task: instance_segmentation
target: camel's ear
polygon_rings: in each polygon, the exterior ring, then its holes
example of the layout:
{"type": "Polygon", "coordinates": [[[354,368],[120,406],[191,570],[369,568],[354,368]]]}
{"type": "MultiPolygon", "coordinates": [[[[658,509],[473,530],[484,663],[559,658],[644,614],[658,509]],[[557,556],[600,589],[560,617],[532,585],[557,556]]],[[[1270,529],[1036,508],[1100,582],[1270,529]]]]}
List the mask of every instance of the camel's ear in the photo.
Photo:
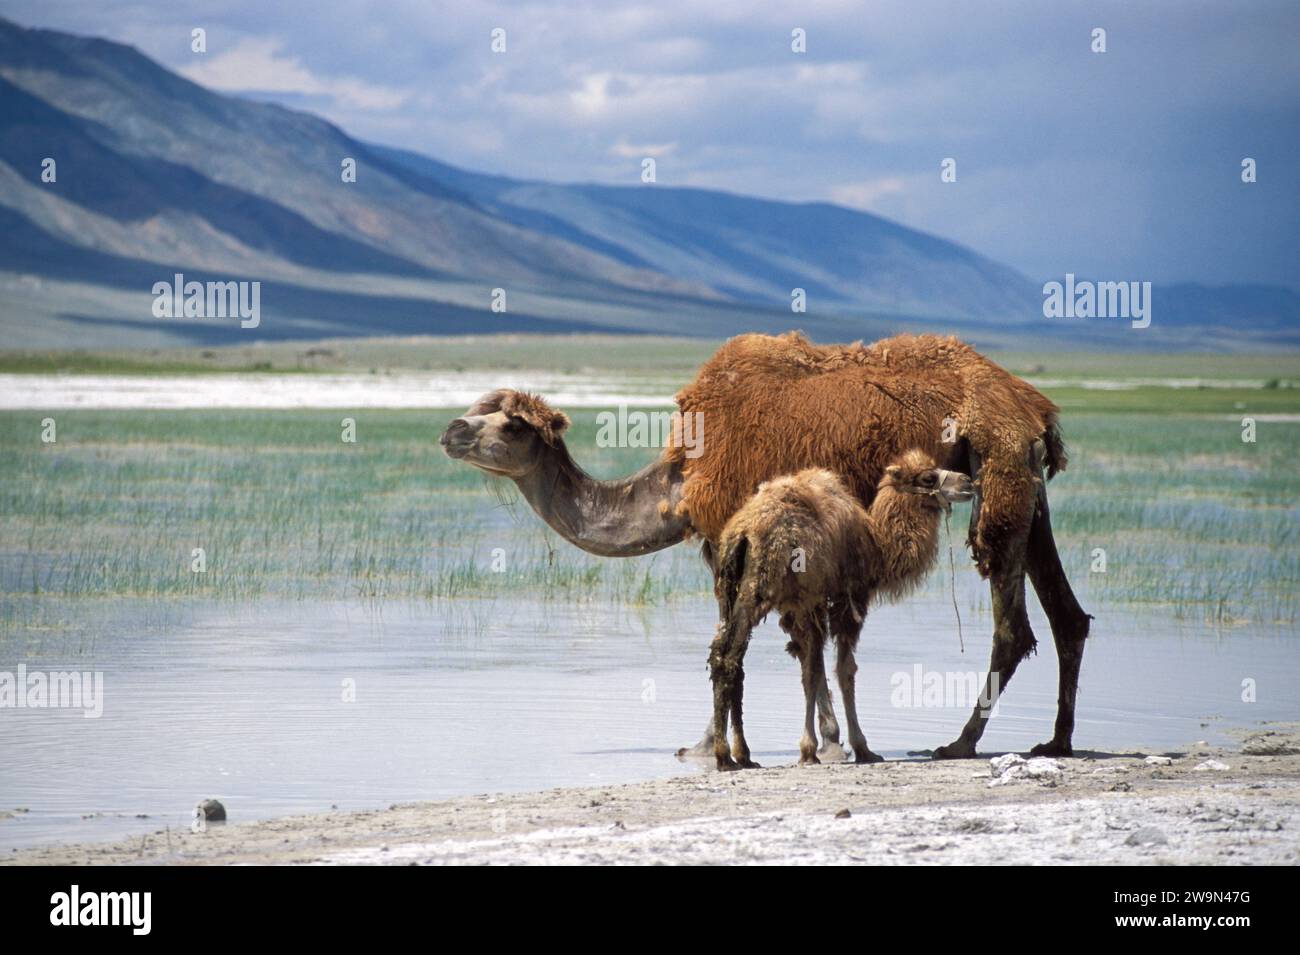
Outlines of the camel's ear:
{"type": "Polygon", "coordinates": [[[902,478],[902,470],[900,466],[896,465],[890,465],[885,470],[885,475],[893,480],[897,481],[902,478]]]}
{"type": "Polygon", "coordinates": [[[569,417],[563,412],[553,409],[547,408],[548,415],[538,421],[530,421],[538,430],[543,439],[548,445],[555,446],[571,423],[569,417]]]}
{"type": "Polygon", "coordinates": [[[570,424],[570,420],[566,414],[550,407],[540,396],[521,392],[510,391],[506,393],[501,403],[501,410],[510,415],[516,416],[523,420],[536,430],[545,443],[554,447],[570,424]]]}

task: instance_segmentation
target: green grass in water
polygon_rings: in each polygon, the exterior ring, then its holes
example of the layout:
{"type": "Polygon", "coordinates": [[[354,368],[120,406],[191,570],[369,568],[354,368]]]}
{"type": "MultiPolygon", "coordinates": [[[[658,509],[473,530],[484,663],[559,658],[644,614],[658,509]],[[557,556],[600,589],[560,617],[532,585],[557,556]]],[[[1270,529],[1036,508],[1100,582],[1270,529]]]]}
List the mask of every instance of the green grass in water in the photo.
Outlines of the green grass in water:
{"type": "MultiPolygon", "coordinates": [[[[32,602],[121,598],[441,598],[491,596],[654,605],[682,596],[705,598],[711,585],[694,545],[679,546],[644,558],[613,560],[585,555],[548,531],[508,482],[494,481],[442,455],[436,437],[461,408],[442,411],[66,411],[57,413],[58,442],[40,442],[40,412],[0,412],[0,621],[32,602]],[[342,443],[340,422],[345,414],[357,420],[357,444],[342,443]],[[206,550],[206,573],[191,572],[192,548],[206,550]]],[[[1065,567],[1085,605],[1162,605],[1181,618],[1295,623],[1300,566],[1295,504],[1300,486],[1291,452],[1300,440],[1300,422],[1261,419],[1255,444],[1242,443],[1240,415],[1297,411],[1294,392],[1159,391],[1099,392],[1064,387],[1058,395],[1072,458],[1070,468],[1050,485],[1054,526],[1065,567]],[[1097,547],[1106,551],[1106,573],[1092,572],[1097,547]]],[[[582,465],[601,478],[631,473],[653,457],[655,450],[596,448],[595,410],[575,410],[568,444],[582,465]]],[[[948,574],[934,573],[926,589],[944,594],[948,574]]],[[[959,545],[965,528],[952,526],[959,545]]]]}

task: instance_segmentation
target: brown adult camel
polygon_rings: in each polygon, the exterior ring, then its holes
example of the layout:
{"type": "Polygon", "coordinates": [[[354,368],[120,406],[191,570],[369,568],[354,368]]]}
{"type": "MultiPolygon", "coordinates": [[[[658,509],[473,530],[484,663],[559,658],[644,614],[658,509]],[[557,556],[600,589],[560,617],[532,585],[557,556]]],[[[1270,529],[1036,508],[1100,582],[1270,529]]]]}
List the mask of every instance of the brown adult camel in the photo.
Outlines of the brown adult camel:
{"type": "Polygon", "coordinates": [[[805,698],[804,732],[800,742],[800,764],[819,763],[814,723],[818,689],[825,680],[823,649],[828,631],[836,643],[836,671],[855,762],[877,762],[882,759],[870,750],[857,718],[854,653],[869,604],[901,596],[918,584],[937,558],[939,515],[953,503],[973,498],[973,481],[966,474],[940,469],[926,453],[911,449],[888,466],[869,510],[864,508],[829,470],[814,468],[766,481],[726,524],[716,550],[716,593],[721,621],[709,657],[714,690],[714,753],[719,770],[754,766],[743,730],[742,706],[745,653],[753,628],[772,611],[777,611],[797,637],[788,648],[800,660],[805,698]],[[729,715],[734,744],[729,749],[725,733],[729,715]]]}
{"type": "MultiPolygon", "coordinates": [[[[1026,610],[1024,579],[1027,572],[1051,625],[1059,661],[1058,708],[1053,737],[1031,750],[1038,755],[1071,755],[1078,675],[1091,617],[1080,608],[1063,571],[1052,535],[1043,471],[1049,479],[1067,463],[1057,424],[1057,407],[1037,390],[951,337],[902,335],[870,344],[818,346],[794,332],[779,336],[743,335],[727,341],[676,396],[679,411],[703,415],[703,448],[670,444],[654,463],[622,481],[593,480],[571,458],[561,437],[569,419],[537,397],[509,390],[489,393],[448,426],[440,441],[448,454],[493,475],[511,478],[541,518],[574,545],[601,556],[639,556],[700,535],[706,562],[716,571],[713,551],[725,524],[764,480],[812,467],[831,469],[863,504],[869,506],[888,461],[909,448],[919,448],[945,467],[976,478],[976,490],[968,542],[981,574],[990,580],[994,621],[993,646],[983,701],[1006,688],[1020,661],[1037,647],[1026,610]]],[[[933,751],[936,758],[973,757],[992,707],[979,704],[956,740],[933,751]]],[[[713,752],[711,731],[696,749],[713,752]]]]}

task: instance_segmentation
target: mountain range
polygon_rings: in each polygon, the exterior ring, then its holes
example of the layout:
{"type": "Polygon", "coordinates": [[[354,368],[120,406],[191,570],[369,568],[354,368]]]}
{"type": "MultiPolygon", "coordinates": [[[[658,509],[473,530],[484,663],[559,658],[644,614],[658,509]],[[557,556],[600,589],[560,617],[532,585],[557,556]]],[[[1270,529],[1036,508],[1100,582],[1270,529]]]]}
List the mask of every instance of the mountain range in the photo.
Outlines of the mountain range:
{"type": "Polygon", "coordinates": [[[216,93],[180,77],[127,45],[22,26],[0,18],[0,348],[125,347],[380,335],[611,331],[720,337],[748,330],[777,331],[799,326],[819,340],[870,339],[902,330],[955,332],[983,347],[1126,349],[1248,349],[1300,346],[1300,296],[1285,287],[1157,285],[1151,327],[1135,331],[1124,321],[1044,319],[1042,284],[960,245],[869,214],[824,203],[789,203],[654,183],[617,186],[526,181],[466,171],[417,153],[360,141],[321,118],[268,103],[216,93]],[[154,283],[171,281],[178,272],[188,281],[260,281],[261,319],[253,329],[227,319],[160,317],[152,310],[154,283]],[[804,289],[807,311],[792,312],[792,290],[804,289]],[[342,175],[350,160],[356,181],[342,175]]]}

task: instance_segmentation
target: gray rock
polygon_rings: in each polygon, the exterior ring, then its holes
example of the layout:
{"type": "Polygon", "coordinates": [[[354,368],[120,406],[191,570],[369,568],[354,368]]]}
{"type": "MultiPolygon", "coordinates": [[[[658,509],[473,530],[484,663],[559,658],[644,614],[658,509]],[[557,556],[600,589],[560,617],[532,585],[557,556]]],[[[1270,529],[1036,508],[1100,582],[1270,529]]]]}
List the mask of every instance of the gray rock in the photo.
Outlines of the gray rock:
{"type": "Polygon", "coordinates": [[[226,821],[227,817],[226,810],[223,804],[219,801],[215,799],[206,799],[197,804],[196,808],[202,815],[205,820],[209,822],[219,822],[226,821]]]}
{"type": "Polygon", "coordinates": [[[1258,756],[1271,756],[1294,755],[1300,752],[1293,739],[1274,732],[1270,731],[1247,738],[1242,745],[1242,752],[1247,755],[1258,756]]]}
{"type": "Polygon", "coordinates": [[[991,787],[1009,784],[1028,779],[1036,780],[1045,785],[1053,786],[1064,779],[1064,767],[1055,759],[1044,757],[1034,757],[1027,761],[1016,754],[1008,754],[990,760],[992,780],[988,785],[991,787]]]}
{"type": "Polygon", "coordinates": [[[1145,827],[1135,831],[1129,835],[1125,841],[1125,845],[1138,847],[1168,844],[1168,837],[1161,831],[1153,827],[1145,827]]]}
{"type": "Polygon", "coordinates": [[[997,778],[1003,776],[1006,772],[1014,767],[1025,765],[1026,761],[1024,758],[1014,753],[1008,753],[1001,756],[990,759],[990,768],[992,777],[997,778]]]}

